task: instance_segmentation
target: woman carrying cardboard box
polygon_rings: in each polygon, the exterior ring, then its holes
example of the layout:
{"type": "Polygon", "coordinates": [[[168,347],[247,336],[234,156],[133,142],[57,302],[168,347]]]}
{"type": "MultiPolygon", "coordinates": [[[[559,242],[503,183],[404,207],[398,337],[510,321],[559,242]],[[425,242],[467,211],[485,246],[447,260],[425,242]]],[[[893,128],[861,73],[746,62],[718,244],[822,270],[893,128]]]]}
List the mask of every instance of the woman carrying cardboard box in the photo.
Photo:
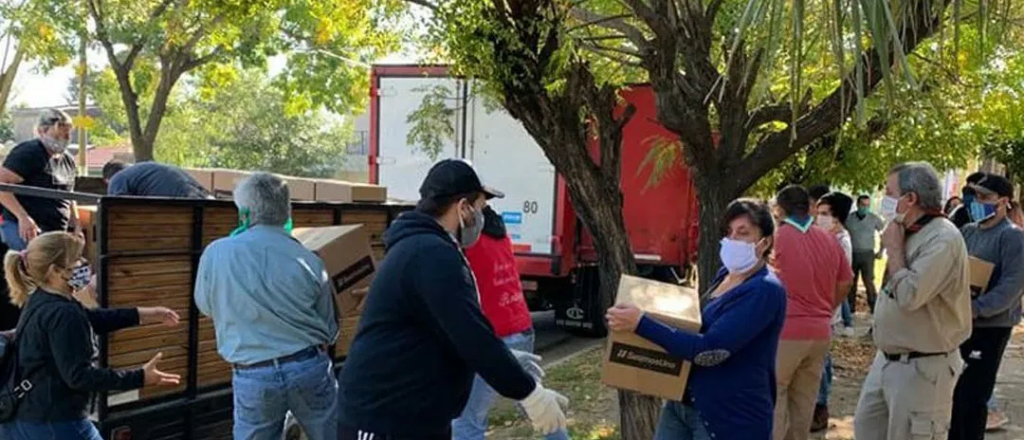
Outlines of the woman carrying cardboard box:
{"type": "Polygon", "coordinates": [[[692,334],[661,324],[632,306],[617,306],[607,310],[609,329],[620,332],[633,332],[659,345],[669,353],[693,363],[686,391],[679,402],[668,402],[664,407],[654,440],[766,440],[773,436],[773,410],[776,396],[775,367],[777,346],[786,313],[786,293],[781,283],[765,263],[773,244],[774,223],[768,206],[760,202],[742,199],[730,203],[724,218],[725,236],[722,240],[720,256],[724,267],[713,282],[702,312],[702,328],[700,334],[692,334]]]}

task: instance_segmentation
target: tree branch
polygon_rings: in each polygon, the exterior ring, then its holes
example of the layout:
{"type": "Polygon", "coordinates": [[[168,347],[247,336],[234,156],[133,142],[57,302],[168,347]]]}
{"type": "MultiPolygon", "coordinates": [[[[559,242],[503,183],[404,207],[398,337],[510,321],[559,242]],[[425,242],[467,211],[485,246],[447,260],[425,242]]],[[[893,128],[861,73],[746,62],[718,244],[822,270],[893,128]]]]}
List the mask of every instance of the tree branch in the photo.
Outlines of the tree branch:
{"type": "Polygon", "coordinates": [[[576,26],[577,28],[595,25],[620,32],[634,44],[639,49],[644,50],[650,46],[650,43],[639,29],[627,23],[624,19],[627,16],[604,16],[594,13],[582,8],[574,8],[570,13],[576,18],[584,22],[583,25],[576,26]]]}
{"type": "MultiPolygon", "coordinates": [[[[751,153],[746,156],[737,166],[737,183],[742,190],[748,188],[769,171],[777,166],[789,157],[815,140],[839,128],[858,103],[858,98],[855,92],[856,77],[852,71],[841,81],[839,86],[820,103],[797,120],[795,130],[784,130],[772,133],[762,138],[751,153]]],[[[918,5],[912,16],[903,21],[902,29],[895,35],[903,35],[903,50],[907,53],[912,53],[920,43],[932,36],[942,24],[944,9],[939,7],[929,8],[924,5],[918,5]]],[[[885,42],[890,45],[890,58],[883,61],[875,47],[861,54],[859,61],[864,70],[863,84],[866,95],[872,93],[882,81],[883,74],[881,67],[883,62],[893,65],[895,58],[895,45],[891,42],[885,42]]]]}
{"type": "MultiPolygon", "coordinates": [[[[793,122],[792,102],[787,102],[768,104],[759,107],[753,111],[747,121],[746,128],[749,131],[771,122],[780,122],[790,124],[793,122]]],[[[806,113],[810,108],[810,102],[812,95],[812,91],[808,90],[798,106],[800,115],[806,113]]]]}
{"type": "Polygon", "coordinates": [[[217,58],[225,54],[227,51],[223,46],[219,46],[209,53],[203,56],[197,57],[191,57],[190,60],[183,64],[181,67],[181,72],[187,72],[213,61],[217,58]]]}
{"type": "Polygon", "coordinates": [[[427,0],[405,0],[406,2],[424,7],[432,11],[437,11],[439,8],[439,6],[427,0]]]}

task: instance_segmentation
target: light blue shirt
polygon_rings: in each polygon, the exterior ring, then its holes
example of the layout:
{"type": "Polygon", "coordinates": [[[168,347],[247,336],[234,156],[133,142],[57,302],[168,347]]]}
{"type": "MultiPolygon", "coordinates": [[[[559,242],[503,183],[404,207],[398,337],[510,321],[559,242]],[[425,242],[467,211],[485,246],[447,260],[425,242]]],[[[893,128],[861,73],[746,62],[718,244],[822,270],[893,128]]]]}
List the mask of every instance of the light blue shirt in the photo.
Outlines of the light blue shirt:
{"type": "Polygon", "coordinates": [[[258,225],[236,236],[219,239],[208,246],[201,258],[195,285],[195,302],[202,313],[213,318],[219,354],[229,363],[250,364],[293,354],[311,346],[333,344],[337,336],[338,327],[334,311],[332,288],[322,260],[286,232],[283,228],[258,225]]]}

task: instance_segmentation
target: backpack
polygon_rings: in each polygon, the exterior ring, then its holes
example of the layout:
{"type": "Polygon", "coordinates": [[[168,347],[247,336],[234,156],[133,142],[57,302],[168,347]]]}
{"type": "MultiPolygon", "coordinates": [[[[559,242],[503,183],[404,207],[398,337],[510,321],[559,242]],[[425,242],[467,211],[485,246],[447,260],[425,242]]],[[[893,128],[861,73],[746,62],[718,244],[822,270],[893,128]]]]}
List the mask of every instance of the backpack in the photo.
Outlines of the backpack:
{"type": "Polygon", "coordinates": [[[0,423],[10,422],[14,418],[19,402],[33,389],[33,384],[30,379],[35,372],[35,370],[23,375],[18,361],[19,347],[19,340],[24,332],[22,330],[30,317],[41,307],[37,307],[29,313],[23,313],[18,322],[14,338],[8,340],[0,357],[0,423]]]}

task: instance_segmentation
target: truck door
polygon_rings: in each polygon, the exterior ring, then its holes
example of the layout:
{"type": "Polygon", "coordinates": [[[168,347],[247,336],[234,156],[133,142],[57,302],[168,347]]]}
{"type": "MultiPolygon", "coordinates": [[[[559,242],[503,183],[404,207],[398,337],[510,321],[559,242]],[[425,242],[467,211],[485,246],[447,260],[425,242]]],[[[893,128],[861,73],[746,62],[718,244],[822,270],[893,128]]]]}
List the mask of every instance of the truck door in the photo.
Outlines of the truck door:
{"type": "Polygon", "coordinates": [[[455,138],[449,140],[437,158],[461,157],[463,111],[458,110],[462,103],[463,81],[451,77],[399,76],[383,76],[379,78],[377,101],[377,145],[375,162],[377,167],[377,183],[387,187],[389,197],[400,200],[415,201],[419,199],[419,188],[434,160],[418,145],[409,145],[406,139],[413,125],[408,120],[409,116],[419,108],[425,96],[437,87],[441,87],[453,94],[450,104],[452,111],[451,123],[455,130],[455,138]]]}
{"type": "Polygon", "coordinates": [[[483,101],[483,97],[478,96],[469,100],[469,110],[467,114],[470,137],[466,157],[471,161],[485,183],[505,193],[506,198],[491,200],[490,205],[502,215],[517,254],[551,255],[553,251],[553,236],[556,204],[556,174],[554,168],[535,141],[517,120],[500,108],[488,108],[483,101]]]}

